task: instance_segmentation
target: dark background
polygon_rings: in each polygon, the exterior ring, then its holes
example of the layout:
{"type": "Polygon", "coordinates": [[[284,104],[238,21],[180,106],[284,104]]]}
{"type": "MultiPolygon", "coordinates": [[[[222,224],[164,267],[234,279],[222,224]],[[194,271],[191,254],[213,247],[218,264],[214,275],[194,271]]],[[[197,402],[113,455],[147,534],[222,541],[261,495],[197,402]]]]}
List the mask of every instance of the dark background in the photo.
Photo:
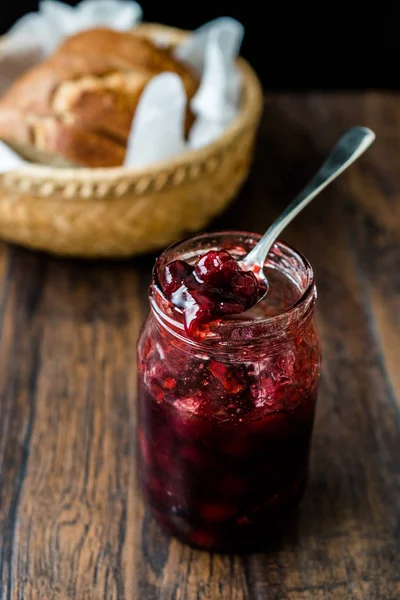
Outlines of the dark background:
{"type": "MultiPolygon", "coordinates": [[[[274,2],[268,0],[228,2],[219,0],[159,1],[142,0],[145,21],[156,21],[184,28],[192,29],[215,17],[228,15],[239,19],[247,28],[242,53],[254,66],[261,78],[265,88],[282,90],[301,89],[358,89],[377,88],[398,89],[400,82],[400,11],[396,2],[375,2],[369,6],[355,0],[344,3],[333,3],[290,2],[286,1],[274,2]]],[[[38,7],[38,0],[13,0],[3,7],[0,28],[3,33],[23,14],[38,7]]],[[[70,0],[68,4],[78,4],[70,0]]]]}

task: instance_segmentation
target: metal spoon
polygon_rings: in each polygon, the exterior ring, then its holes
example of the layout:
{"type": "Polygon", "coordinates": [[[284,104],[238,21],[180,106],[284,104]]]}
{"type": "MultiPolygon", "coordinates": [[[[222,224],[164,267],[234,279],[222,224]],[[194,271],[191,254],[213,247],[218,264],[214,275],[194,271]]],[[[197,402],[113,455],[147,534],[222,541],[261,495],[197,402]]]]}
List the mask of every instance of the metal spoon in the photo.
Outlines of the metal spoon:
{"type": "Polygon", "coordinates": [[[344,134],[333,149],[328,158],[313,178],[303,190],[288,206],[275,221],[256,245],[245,258],[240,261],[240,266],[245,270],[257,271],[257,276],[266,288],[265,293],[260,297],[259,302],[268,291],[268,282],[263,267],[269,251],[276,239],[288,224],[328,185],[355,161],[372,143],[376,137],[373,131],[364,127],[353,127],[344,134]]]}

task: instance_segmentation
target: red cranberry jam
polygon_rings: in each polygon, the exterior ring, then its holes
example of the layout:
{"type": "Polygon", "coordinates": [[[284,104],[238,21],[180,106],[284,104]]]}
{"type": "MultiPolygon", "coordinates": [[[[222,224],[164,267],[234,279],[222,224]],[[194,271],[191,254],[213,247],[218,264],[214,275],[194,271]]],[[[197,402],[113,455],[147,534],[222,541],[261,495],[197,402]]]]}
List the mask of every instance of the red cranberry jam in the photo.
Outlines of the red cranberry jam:
{"type": "Polygon", "coordinates": [[[201,338],[204,331],[201,326],[206,325],[225,316],[243,313],[256,304],[264,291],[253,272],[242,270],[237,262],[226,249],[212,250],[198,257],[194,265],[178,259],[171,262],[165,266],[161,276],[161,285],[165,294],[176,307],[183,309],[186,331],[191,338],[201,338]]]}
{"type": "Polygon", "coordinates": [[[157,519],[167,531],[192,545],[213,550],[236,550],[262,544],[287,518],[300,499],[305,488],[320,369],[320,345],[313,319],[316,293],[311,265],[298,252],[282,243],[275,244],[266,261],[265,270],[270,286],[267,297],[245,312],[259,292],[252,276],[243,282],[236,261],[247,254],[260,237],[255,234],[225,233],[199,236],[172,246],[157,260],[150,292],[151,313],[141,333],[138,348],[138,410],[137,429],[139,474],[148,503],[157,519]],[[190,337],[193,322],[208,323],[201,338],[190,337]],[[190,322],[175,302],[194,311],[190,322]],[[186,305],[176,298],[186,295],[186,305]],[[235,305],[223,312],[225,303],[235,305]]]}

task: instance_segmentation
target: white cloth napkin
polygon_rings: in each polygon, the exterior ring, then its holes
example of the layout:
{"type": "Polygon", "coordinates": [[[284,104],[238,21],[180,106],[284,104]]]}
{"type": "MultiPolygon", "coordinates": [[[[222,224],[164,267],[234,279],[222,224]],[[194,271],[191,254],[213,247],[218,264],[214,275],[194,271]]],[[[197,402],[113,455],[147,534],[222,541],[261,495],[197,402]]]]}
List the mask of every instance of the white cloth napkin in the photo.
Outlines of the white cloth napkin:
{"type": "Polygon", "coordinates": [[[6,173],[18,169],[21,165],[25,163],[20,156],[10,149],[7,145],[0,141],[0,173],[6,173]]]}
{"type": "MultiPolygon", "coordinates": [[[[151,80],[142,95],[133,120],[124,165],[137,168],[172,158],[191,148],[197,148],[207,145],[217,138],[237,114],[241,85],[240,74],[235,63],[244,33],[243,25],[231,18],[219,18],[201,27],[175,49],[176,56],[192,65],[200,75],[200,86],[190,104],[196,118],[187,142],[184,138],[184,126],[186,98],[184,89],[178,75],[170,73],[162,73],[151,80]]],[[[142,9],[136,2],[128,0],[84,0],[75,8],[55,0],[45,0],[40,3],[39,12],[27,14],[13,26],[0,46],[0,93],[4,92],[11,83],[27,69],[33,66],[54,52],[64,38],[80,31],[99,26],[105,26],[121,31],[131,29],[141,21],[142,9]]],[[[4,144],[0,142],[0,172],[12,171],[25,162],[4,144]]]]}

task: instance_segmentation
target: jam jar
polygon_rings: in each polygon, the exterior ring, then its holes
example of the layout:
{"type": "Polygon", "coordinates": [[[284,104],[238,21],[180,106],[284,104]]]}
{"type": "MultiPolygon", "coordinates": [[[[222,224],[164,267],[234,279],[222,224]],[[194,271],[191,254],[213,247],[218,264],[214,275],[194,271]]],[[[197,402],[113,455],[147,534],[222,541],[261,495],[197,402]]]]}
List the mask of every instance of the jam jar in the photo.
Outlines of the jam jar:
{"type": "Polygon", "coordinates": [[[138,472],[147,502],[156,518],[169,533],[194,546],[219,551],[233,551],[267,541],[297,504],[303,494],[307,479],[310,443],[316,406],[321,357],[319,338],[313,319],[316,299],[316,289],[311,265],[298,251],[281,242],[275,242],[264,265],[270,288],[265,299],[243,314],[221,319],[210,326],[208,333],[199,341],[191,339],[186,333],[182,311],[168,301],[160,285],[160,273],[170,261],[178,259],[192,263],[201,255],[213,249],[226,249],[238,260],[245,256],[261,237],[257,234],[238,232],[223,232],[197,236],[171,246],[156,260],[149,295],[151,311],[141,333],[138,345],[138,383],[137,416],[138,472]]]}

